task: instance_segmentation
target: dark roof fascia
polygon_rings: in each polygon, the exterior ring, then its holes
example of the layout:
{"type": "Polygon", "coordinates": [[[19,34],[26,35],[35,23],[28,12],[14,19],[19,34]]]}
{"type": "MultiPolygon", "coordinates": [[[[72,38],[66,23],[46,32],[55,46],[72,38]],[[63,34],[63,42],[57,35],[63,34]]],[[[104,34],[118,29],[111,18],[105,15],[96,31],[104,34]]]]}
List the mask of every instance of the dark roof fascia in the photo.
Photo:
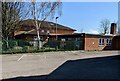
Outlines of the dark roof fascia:
{"type": "MultiPolygon", "coordinates": [[[[73,33],[75,34],[69,34],[61,35],[57,35],[59,38],[72,38],[70,37],[76,38],[74,37],[84,38],[85,36],[85,34],[83,33],[78,33],[80,34],[73,33]]],[[[52,37],[56,36],[56,35],[52,35],[54,36],[50,35],[50,37],[52,37]]]]}
{"type": "MultiPolygon", "coordinates": [[[[115,36],[110,35],[105,35],[97,34],[93,34],[81,33],[73,33],[75,34],[70,34],[71,37],[73,35],[74,36],[87,38],[111,38],[115,36]]],[[[68,34],[68,36],[69,36],[69,35],[68,34]]]]}

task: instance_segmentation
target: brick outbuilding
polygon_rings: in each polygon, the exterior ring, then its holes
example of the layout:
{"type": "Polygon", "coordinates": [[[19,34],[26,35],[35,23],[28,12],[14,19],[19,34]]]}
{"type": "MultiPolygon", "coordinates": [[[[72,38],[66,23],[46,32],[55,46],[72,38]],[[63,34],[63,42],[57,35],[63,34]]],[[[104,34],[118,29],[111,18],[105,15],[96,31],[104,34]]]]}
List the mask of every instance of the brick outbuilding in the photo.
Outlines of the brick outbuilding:
{"type": "MultiPolygon", "coordinates": [[[[64,41],[62,40],[67,41],[80,41],[83,43],[78,45],[82,45],[80,49],[83,50],[120,50],[120,35],[115,35],[117,36],[113,35],[106,35],[94,34],[80,33],[74,33],[76,34],[62,35],[58,35],[58,40],[60,41],[64,41]]],[[[50,36],[50,38],[54,38],[56,36],[50,36]]]]}
{"type": "MultiPolygon", "coordinates": [[[[120,35],[116,33],[116,23],[111,23],[110,34],[106,35],[102,34],[93,34],[81,33],[77,33],[65,35],[58,35],[59,40],[62,41],[63,40],[68,41],[72,40],[70,41],[80,41],[83,43],[78,45],[83,45],[78,47],[82,47],[79,49],[86,50],[120,50],[120,35]]],[[[55,36],[50,37],[52,38],[55,36]]]]}

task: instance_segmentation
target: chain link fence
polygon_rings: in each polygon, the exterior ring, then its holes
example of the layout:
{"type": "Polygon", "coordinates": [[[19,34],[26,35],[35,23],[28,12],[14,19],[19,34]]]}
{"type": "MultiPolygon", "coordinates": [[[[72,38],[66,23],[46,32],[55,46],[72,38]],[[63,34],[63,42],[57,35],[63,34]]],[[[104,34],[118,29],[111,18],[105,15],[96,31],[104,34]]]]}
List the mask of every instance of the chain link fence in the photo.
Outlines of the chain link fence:
{"type": "Polygon", "coordinates": [[[2,42],[2,54],[9,53],[26,53],[30,52],[28,53],[35,52],[40,52],[55,51],[68,51],[75,50],[79,50],[83,48],[83,42],[81,41],[40,41],[41,48],[39,50],[38,47],[39,49],[38,45],[39,45],[37,40],[11,40],[5,41],[7,40],[2,40],[1,44],[2,42]]]}

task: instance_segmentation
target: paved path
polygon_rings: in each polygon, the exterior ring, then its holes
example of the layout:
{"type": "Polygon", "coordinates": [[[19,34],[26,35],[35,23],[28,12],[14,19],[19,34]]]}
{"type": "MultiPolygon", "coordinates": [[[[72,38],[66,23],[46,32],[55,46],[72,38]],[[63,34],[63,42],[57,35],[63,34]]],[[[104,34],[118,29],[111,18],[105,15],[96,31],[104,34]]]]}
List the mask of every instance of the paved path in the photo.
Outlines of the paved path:
{"type": "Polygon", "coordinates": [[[93,78],[94,76],[94,79],[99,78],[101,79],[106,77],[106,79],[114,79],[118,77],[118,59],[115,58],[117,57],[107,57],[109,56],[115,56],[119,54],[119,52],[117,51],[89,51],[91,52],[83,51],[73,51],[69,52],[55,52],[37,53],[29,53],[22,55],[23,54],[9,55],[1,55],[2,59],[2,78],[5,79],[13,78],[18,77],[28,77],[33,76],[33,78],[35,78],[34,75],[35,76],[40,79],[42,78],[55,79],[78,79],[93,78]],[[101,75],[103,71],[104,73],[105,74],[101,75]],[[45,75],[45,77],[42,77],[42,75],[45,75]],[[105,57],[107,58],[100,58],[101,57],[105,57]],[[98,57],[100,57],[99,58],[95,58],[98,57]],[[111,74],[112,72],[113,74],[113,75],[111,74]],[[96,59],[91,59],[94,58],[96,59]]]}

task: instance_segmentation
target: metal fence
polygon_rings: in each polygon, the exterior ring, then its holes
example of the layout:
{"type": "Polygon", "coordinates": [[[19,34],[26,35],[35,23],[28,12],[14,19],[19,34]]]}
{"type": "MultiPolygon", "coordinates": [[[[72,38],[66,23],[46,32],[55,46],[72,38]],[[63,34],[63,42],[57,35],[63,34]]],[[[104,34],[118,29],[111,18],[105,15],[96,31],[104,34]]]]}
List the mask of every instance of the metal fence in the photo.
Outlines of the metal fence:
{"type": "Polygon", "coordinates": [[[3,55],[5,53],[18,53],[33,52],[38,52],[53,51],[59,51],[74,50],[79,50],[83,48],[83,42],[81,41],[40,41],[40,47],[42,48],[38,49],[39,45],[38,47],[38,41],[36,40],[11,40],[5,41],[7,40],[2,40],[2,51],[3,55]]]}

